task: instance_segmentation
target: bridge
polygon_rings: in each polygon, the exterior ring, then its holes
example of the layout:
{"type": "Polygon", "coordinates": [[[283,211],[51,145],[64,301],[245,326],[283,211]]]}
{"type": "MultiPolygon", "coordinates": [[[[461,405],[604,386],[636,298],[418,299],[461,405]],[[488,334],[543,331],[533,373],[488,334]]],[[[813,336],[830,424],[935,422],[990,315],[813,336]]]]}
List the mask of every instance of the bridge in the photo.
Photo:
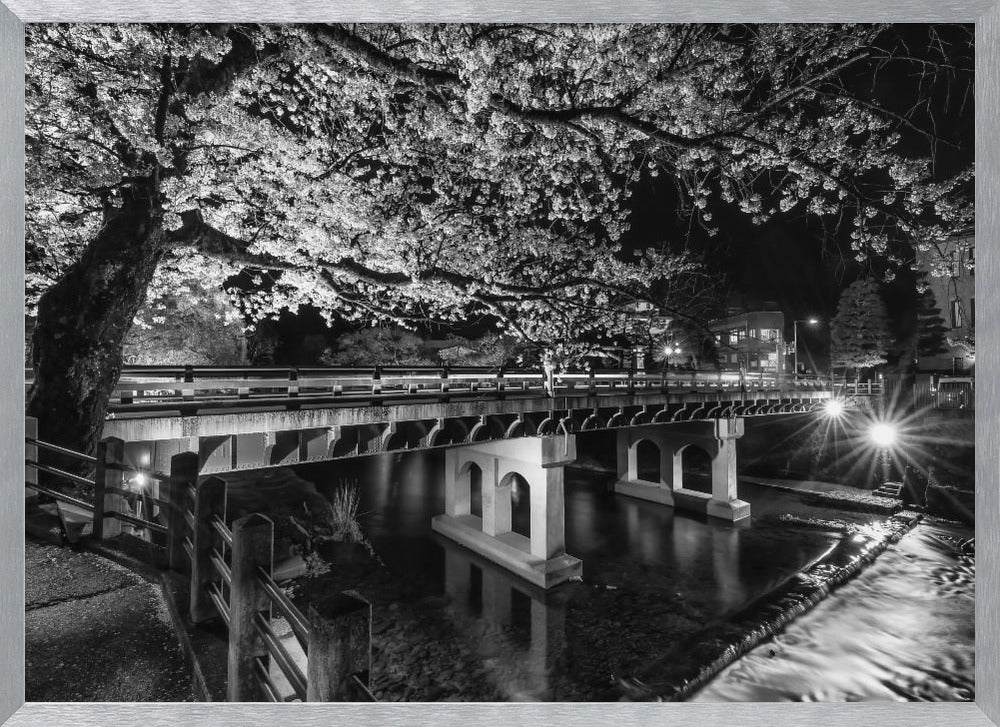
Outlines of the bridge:
{"type": "Polygon", "coordinates": [[[615,429],[617,446],[616,493],[735,522],[750,517],[750,504],[738,499],[736,442],[748,417],[818,410],[834,393],[825,383],[758,378],[748,381],[720,373],[654,374],[619,371],[593,371],[550,375],[537,371],[466,368],[381,367],[346,369],[204,369],[198,368],[126,368],[116,386],[103,435],[122,441],[126,466],[167,471],[174,455],[195,451],[201,475],[336,459],[385,452],[440,447],[445,449],[445,512],[433,519],[432,529],[544,589],[581,574],[583,564],[565,551],[563,482],[565,466],[575,462],[577,433],[615,429]],[[682,455],[691,445],[703,449],[711,459],[711,492],[685,487],[682,455]],[[513,533],[511,489],[515,480],[528,487],[531,536],[513,533]],[[654,482],[639,478],[638,447],[645,441],[659,450],[659,475],[654,482]],[[480,481],[481,516],[472,515],[472,480],[480,481]]]}

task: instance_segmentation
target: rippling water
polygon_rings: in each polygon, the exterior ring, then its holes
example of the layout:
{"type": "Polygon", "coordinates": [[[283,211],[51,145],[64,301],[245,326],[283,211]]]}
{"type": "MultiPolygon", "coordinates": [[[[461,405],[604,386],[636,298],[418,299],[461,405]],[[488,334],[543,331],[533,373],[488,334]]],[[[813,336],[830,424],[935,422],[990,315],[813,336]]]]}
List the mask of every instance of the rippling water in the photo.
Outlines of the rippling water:
{"type": "Polygon", "coordinates": [[[724,671],[690,701],[871,701],[974,700],[974,560],[957,549],[957,542],[972,535],[971,530],[938,523],[923,523],[879,557],[874,564],[811,611],[795,620],[781,635],[759,646],[724,671]]]}

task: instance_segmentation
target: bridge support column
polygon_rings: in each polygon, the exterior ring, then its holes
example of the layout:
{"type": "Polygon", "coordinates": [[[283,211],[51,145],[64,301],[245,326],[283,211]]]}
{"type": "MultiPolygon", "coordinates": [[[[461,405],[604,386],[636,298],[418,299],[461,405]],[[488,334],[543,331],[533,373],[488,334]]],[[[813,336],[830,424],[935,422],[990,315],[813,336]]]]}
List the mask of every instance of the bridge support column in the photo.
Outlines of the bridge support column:
{"type": "Polygon", "coordinates": [[[614,487],[616,493],[701,513],[729,521],[737,521],[750,517],[750,504],[737,498],[737,463],[736,440],[745,432],[742,418],[723,418],[706,421],[696,421],[637,426],[619,430],[617,434],[618,477],[614,487]],[[711,458],[711,493],[684,487],[683,452],[687,446],[695,446],[705,451],[711,458]],[[640,479],[638,471],[638,444],[644,441],[654,444],[659,452],[659,475],[656,481],[640,479]]]}
{"type": "Polygon", "coordinates": [[[571,435],[488,441],[446,449],[445,476],[445,513],[432,519],[432,529],[535,585],[546,589],[582,574],[582,561],[565,553],[565,507],[563,487],[563,469],[576,458],[575,438],[571,435]],[[512,531],[511,485],[515,476],[521,477],[529,485],[530,537],[512,531]],[[480,472],[483,495],[482,519],[471,514],[471,479],[474,467],[480,472]]]}
{"type": "Polygon", "coordinates": [[[706,506],[708,515],[732,521],[741,520],[750,517],[750,504],[738,499],[737,492],[738,478],[736,440],[744,433],[743,419],[717,419],[715,423],[715,432],[718,444],[717,453],[713,458],[711,466],[712,486],[712,497],[706,506]]]}

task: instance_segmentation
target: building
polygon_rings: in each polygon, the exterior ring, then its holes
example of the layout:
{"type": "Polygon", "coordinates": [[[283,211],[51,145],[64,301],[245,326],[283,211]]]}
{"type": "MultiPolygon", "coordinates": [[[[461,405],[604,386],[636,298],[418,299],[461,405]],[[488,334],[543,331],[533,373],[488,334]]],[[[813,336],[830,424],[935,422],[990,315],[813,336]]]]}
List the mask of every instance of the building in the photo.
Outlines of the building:
{"type": "Polygon", "coordinates": [[[917,356],[917,370],[925,372],[954,373],[968,373],[974,371],[975,355],[975,239],[972,230],[957,234],[944,244],[937,245],[930,250],[917,250],[915,266],[918,273],[926,273],[920,278],[926,283],[944,322],[945,332],[945,351],[935,355],[917,356]]]}
{"type": "Polygon", "coordinates": [[[774,303],[765,303],[762,310],[740,310],[730,307],[728,316],[709,322],[708,327],[716,335],[718,342],[718,358],[721,371],[736,371],[745,370],[748,376],[759,375],[780,375],[787,371],[787,350],[784,336],[785,324],[784,314],[774,303]]]}

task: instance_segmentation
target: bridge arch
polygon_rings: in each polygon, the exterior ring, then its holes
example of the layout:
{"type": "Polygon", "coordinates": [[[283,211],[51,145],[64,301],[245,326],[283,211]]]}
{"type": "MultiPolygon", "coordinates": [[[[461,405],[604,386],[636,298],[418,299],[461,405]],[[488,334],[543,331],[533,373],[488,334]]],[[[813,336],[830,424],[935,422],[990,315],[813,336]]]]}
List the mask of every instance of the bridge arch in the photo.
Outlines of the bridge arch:
{"type": "Polygon", "coordinates": [[[679,476],[681,481],[675,484],[675,488],[682,488],[712,494],[712,463],[713,455],[705,445],[691,442],[682,446],[674,452],[675,464],[675,473],[679,476]]]}
{"type": "Polygon", "coordinates": [[[624,426],[625,422],[625,415],[624,410],[620,409],[610,416],[607,424],[608,428],[615,428],[624,426]]]}
{"type": "Polygon", "coordinates": [[[407,445],[406,439],[403,433],[397,430],[390,428],[385,431],[382,436],[380,442],[380,451],[386,452],[406,449],[407,445]]]}
{"type": "Polygon", "coordinates": [[[631,446],[630,458],[634,458],[634,467],[637,481],[657,483],[663,481],[664,473],[662,469],[662,455],[661,446],[650,439],[642,438],[635,441],[631,446]]]}
{"type": "Polygon", "coordinates": [[[484,421],[480,421],[473,426],[466,439],[466,443],[472,443],[484,441],[490,438],[490,429],[488,423],[484,421]]]}
{"type": "Polygon", "coordinates": [[[644,407],[634,414],[630,422],[630,426],[635,426],[649,423],[652,421],[653,415],[646,407],[644,407]]]}
{"type": "Polygon", "coordinates": [[[580,429],[583,431],[588,431],[601,428],[601,423],[599,415],[596,410],[583,420],[580,429]]]}
{"type": "Polygon", "coordinates": [[[556,433],[558,426],[558,420],[551,416],[549,416],[542,420],[537,429],[537,434],[540,436],[546,436],[556,433]]]}
{"type": "Polygon", "coordinates": [[[458,475],[460,482],[460,486],[467,486],[469,491],[469,514],[482,518],[483,512],[483,470],[478,462],[470,460],[461,466],[458,475]]]}
{"type": "Polygon", "coordinates": [[[531,538],[531,485],[527,478],[517,471],[509,471],[498,480],[497,489],[497,499],[504,498],[508,501],[510,510],[510,530],[527,538],[531,538]]]}

